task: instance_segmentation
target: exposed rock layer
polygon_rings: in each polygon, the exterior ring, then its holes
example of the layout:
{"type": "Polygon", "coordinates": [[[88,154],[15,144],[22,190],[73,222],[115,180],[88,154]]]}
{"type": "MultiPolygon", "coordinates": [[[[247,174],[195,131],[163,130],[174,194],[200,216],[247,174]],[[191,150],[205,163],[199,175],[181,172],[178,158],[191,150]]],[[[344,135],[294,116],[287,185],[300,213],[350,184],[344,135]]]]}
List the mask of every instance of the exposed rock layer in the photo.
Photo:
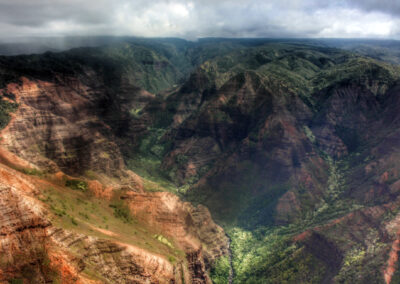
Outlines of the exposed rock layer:
{"type": "Polygon", "coordinates": [[[62,283],[91,283],[88,277],[81,274],[86,270],[95,271],[99,281],[110,283],[180,283],[185,279],[186,283],[210,283],[207,270],[215,258],[227,253],[227,241],[222,229],[214,224],[207,209],[200,206],[196,208],[181,201],[174,194],[138,193],[129,190],[142,191],[140,178],[127,170],[117,146],[115,134],[99,115],[98,102],[98,93],[78,80],[72,79],[57,83],[21,78],[20,84],[10,83],[4,91],[13,93],[19,106],[7,128],[2,131],[2,163],[1,199],[1,255],[0,280],[27,279],[33,283],[43,283],[52,279],[61,279],[62,283]],[[100,198],[110,199],[113,195],[113,189],[125,188],[132,212],[142,220],[174,240],[187,255],[186,261],[173,264],[163,256],[156,255],[138,247],[67,231],[53,227],[49,221],[50,214],[33,195],[40,193],[34,179],[6,166],[7,165],[20,170],[36,168],[36,172],[53,173],[62,176],[61,171],[74,175],[81,175],[89,171],[99,174],[107,181],[112,181],[111,186],[107,187],[96,181],[89,182],[89,188],[100,198]],[[111,178],[119,178],[117,182],[111,178]]]}

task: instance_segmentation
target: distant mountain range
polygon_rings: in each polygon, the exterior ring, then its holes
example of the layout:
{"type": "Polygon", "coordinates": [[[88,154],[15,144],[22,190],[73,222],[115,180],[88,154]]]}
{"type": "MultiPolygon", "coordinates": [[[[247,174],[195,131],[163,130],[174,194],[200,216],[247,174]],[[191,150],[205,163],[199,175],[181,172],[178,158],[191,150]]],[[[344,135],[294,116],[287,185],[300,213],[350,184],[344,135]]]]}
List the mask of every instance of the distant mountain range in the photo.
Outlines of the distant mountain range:
{"type": "Polygon", "coordinates": [[[0,176],[0,281],[14,283],[138,283],[399,283],[398,254],[400,250],[400,83],[400,43],[395,41],[327,39],[233,39],[209,38],[196,41],[168,38],[94,37],[90,38],[42,39],[26,43],[0,44],[0,95],[0,176]]]}

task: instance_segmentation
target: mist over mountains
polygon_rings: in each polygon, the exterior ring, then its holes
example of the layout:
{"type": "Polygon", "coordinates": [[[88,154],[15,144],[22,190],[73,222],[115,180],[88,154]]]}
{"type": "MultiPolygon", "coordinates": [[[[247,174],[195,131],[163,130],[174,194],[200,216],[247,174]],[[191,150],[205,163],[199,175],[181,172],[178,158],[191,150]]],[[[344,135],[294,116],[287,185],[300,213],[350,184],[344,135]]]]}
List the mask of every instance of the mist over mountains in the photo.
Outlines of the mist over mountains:
{"type": "Polygon", "coordinates": [[[33,45],[16,43],[18,49],[1,47],[3,53],[37,53],[0,57],[1,116],[0,172],[2,240],[0,270],[0,281],[40,283],[54,281],[64,283],[125,283],[131,281],[165,283],[396,283],[399,276],[397,259],[399,170],[399,51],[397,41],[334,39],[238,39],[208,38],[192,41],[175,38],[78,37],[65,39],[40,39],[33,45]]]}
{"type": "Polygon", "coordinates": [[[156,283],[165,284],[324,283],[400,283],[400,29],[400,5],[390,0],[297,1],[225,0],[220,1],[118,0],[81,1],[73,0],[0,0],[0,283],[20,284],[29,283],[97,284],[156,283]]]}

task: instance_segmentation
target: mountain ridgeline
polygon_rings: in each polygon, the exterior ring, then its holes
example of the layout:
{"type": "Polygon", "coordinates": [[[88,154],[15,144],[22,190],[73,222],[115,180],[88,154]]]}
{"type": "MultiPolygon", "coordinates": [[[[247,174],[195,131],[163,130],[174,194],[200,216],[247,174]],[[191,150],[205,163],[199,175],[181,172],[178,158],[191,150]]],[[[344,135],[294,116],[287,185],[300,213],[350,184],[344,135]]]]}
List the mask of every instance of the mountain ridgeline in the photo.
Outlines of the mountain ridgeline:
{"type": "MultiPolygon", "coordinates": [[[[396,49],[386,46],[377,57],[375,42],[352,47],[318,41],[205,39],[193,42],[176,39],[125,39],[103,46],[72,49],[64,52],[0,57],[0,123],[2,127],[0,161],[3,166],[15,170],[31,184],[46,184],[46,189],[37,188],[39,194],[31,196],[51,215],[51,243],[73,252],[76,270],[75,280],[84,283],[86,278],[106,283],[124,283],[152,281],[156,283],[287,283],[399,283],[398,260],[400,236],[400,66],[396,65],[396,49]],[[133,265],[120,247],[122,242],[139,247],[144,262],[134,263],[135,269],[122,272],[117,267],[133,265]],[[85,208],[83,201],[112,212],[100,220],[86,212],[68,208],[85,208]],[[142,249],[162,258],[156,268],[149,259],[157,256],[143,256],[142,249]],[[89,258],[93,246],[99,252],[99,259],[89,258]],[[64,195],[68,204],[55,202],[64,195]],[[107,272],[98,274],[99,262],[107,272]],[[87,250],[83,256],[78,253],[79,246],[87,250]],[[104,253],[113,255],[108,265],[104,253]],[[143,278],[128,278],[136,274],[143,278]],[[159,279],[154,271],[161,271],[159,279]],[[119,223],[108,223],[107,218],[119,223]]],[[[31,265],[29,270],[17,259],[0,259],[0,281],[36,279],[36,284],[55,278],[70,284],[57,266],[49,268],[43,264],[49,256],[38,258],[38,251],[33,249],[25,257],[37,258],[37,265],[31,265]]],[[[7,214],[0,210],[0,220],[5,219],[7,214]]],[[[61,254],[59,249],[54,249],[50,255],[61,254]]]]}

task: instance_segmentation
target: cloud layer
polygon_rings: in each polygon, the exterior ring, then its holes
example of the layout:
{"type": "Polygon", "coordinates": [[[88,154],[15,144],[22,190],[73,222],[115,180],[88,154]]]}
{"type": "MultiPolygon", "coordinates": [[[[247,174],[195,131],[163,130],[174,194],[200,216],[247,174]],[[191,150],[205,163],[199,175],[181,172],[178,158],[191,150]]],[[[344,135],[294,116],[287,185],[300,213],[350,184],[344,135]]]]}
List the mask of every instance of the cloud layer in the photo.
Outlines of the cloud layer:
{"type": "Polygon", "coordinates": [[[194,39],[200,37],[353,37],[400,38],[400,2],[391,0],[341,0],[333,1],[299,0],[196,0],[189,1],[177,0],[31,0],[0,0],[0,38],[35,36],[96,35],[119,35],[175,37],[194,39]]]}

